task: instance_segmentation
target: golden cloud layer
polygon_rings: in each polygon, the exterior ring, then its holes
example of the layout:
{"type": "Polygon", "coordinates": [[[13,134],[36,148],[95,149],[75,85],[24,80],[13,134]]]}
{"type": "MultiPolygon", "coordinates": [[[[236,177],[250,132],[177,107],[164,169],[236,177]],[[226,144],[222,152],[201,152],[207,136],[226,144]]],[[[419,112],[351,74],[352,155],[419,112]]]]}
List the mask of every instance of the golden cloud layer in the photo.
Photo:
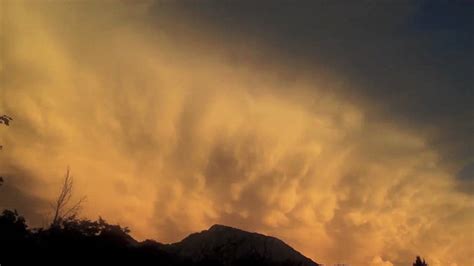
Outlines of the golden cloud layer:
{"type": "MultiPolygon", "coordinates": [[[[151,238],[166,242],[177,241],[192,232],[204,229],[217,222],[272,235],[280,238],[320,263],[348,262],[352,265],[408,265],[417,253],[423,255],[431,265],[470,265],[474,264],[473,235],[474,210],[472,196],[457,192],[452,173],[439,164],[439,155],[427,145],[424,138],[385,119],[368,119],[366,104],[349,102],[341,91],[354,89],[348,85],[311,78],[305,74],[312,72],[297,65],[282,65],[260,55],[258,45],[235,50],[235,44],[214,41],[210,32],[186,35],[169,25],[165,29],[152,23],[144,14],[146,4],[119,3],[102,5],[83,4],[26,6],[16,5],[12,1],[4,4],[2,41],[3,49],[0,111],[16,118],[12,127],[1,129],[1,140],[5,147],[1,154],[0,171],[11,177],[7,182],[19,184],[18,191],[31,197],[48,201],[54,198],[67,165],[71,166],[75,179],[77,196],[86,195],[88,199],[83,214],[88,217],[102,216],[111,221],[130,226],[134,236],[140,239],[151,238]]],[[[23,208],[12,196],[0,206],[23,208]]],[[[37,212],[47,213],[47,205],[39,205],[37,212]]]]}

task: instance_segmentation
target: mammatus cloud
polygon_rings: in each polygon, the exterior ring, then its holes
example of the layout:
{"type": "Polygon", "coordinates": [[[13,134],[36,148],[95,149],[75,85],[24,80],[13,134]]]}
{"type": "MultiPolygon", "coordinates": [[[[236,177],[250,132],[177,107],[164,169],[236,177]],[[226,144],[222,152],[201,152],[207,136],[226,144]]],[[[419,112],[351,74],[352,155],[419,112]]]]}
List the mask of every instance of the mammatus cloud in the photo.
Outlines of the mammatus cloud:
{"type": "Polygon", "coordinates": [[[375,256],[371,262],[370,266],[393,266],[393,264],[392,263],[388,261],[384,261],[381,257],[377,256],[376,258],[375,256]]]}
{"type": "Polygon", "coordinates": [[[236,49],[235,45],[214,39],[213,31],[202,28],[202,34],[189,34],[172,26],[151,27],[145,12],[148,5],[124,3],[88,5],[78,3],[58,4],[30,7],[7,2],[4,20],[4,59],[2,63],[1,112],[15,117],[15,124],[1,133],[5,148],[0,155],[0,174],[6,176],[12,192],[0,195],[2,207],[17,208],[39,224],[48,207],[46,202],[54,198],[67,165],[71,166],[76,182],[76,195],[89,197],[83,215],[90,217],[102,216],[130,227],[134,236],[154,238],[160,241],[176,241],[190,233],[220,223],[277,236],[315,260],[324,263],[347,262],[353,265],[407,265],[420,253],[433,265],[469,265],[473,263],[472,236],[474,208],[471,195],[459,192],[454,179],[455,172],[439,163],[441,155],[428,144],[424,136],[393,123],[390,117],[373,118],[368,112],[370,103],[349,101],[343,92],[355,89],[338,81],[336,72],[329,78],[314,79],[304,74],[318,70],[317,66],[309,70],[298,64],[285,65],[258,52],[265,49],[257,44],[245,49],[236,49]]]}

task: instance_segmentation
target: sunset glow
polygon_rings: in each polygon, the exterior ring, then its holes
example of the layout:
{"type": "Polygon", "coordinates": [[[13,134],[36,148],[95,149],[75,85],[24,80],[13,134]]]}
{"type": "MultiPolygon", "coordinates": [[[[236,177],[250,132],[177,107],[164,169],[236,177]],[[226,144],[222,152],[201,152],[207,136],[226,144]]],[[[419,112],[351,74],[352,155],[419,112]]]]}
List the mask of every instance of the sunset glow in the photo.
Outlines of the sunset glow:
{"type": "MultiPolygon", "coordinates": [[[[369,85],[348,75],[342,68],[329,67],[323,57],[307,59],[284,52],[265,37],[245,30],[222,29],[178,5],[169,8],[152,1],[2,1],[0,113],[14,116],[14,125],[0,129],[0,174],[8,179],[0,194],[0,208],[17,208],[33,226],[42,226],[51,214],[49,203],[55,198],[68,165],[75,179],[75,198],[87,196],[81,217],[106,217],[108,221],[129,226],[133,237],[142,240],[150,238],[169,243],[218,223],[276,236],[314,260],[329,265],[343,261],[355,266],[393,266],[410,265],[416,255],[422,254],[432,266],[466,266],[474,264],[474,205],[471,180],[460,184],[458,173],[473,161],[472,150],[461,154],[460,149],[472,146],[472,136],[459,142],[446,142],[443,133],[451,124],[417,124],[386,104],[384,98],[364,93],[369,85]]],[[[417,85],[427,78],[420,74],[411,77],[417,85]]]]}

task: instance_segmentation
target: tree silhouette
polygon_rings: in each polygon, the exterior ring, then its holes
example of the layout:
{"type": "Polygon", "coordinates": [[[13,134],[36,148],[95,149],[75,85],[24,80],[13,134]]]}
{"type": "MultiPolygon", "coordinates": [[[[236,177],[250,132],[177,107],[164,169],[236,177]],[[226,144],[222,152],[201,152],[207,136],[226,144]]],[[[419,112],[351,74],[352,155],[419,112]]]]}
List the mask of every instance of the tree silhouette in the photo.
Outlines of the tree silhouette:
{"type": "Polygon", "coordinates": [[[73,188],[73,178],[70,174],[70,170],[68,166],[65,177],[63,185],[55,203],[51,206],[53,209],[54,214],[51,226],[58,226],[61,221],[69,220],[74,218],[78,213],[81,209],[82,205],[86,198],[84,197],[80,198],[76,203],[71,205],[69,204],[72,196],[73,188]]]}
{"type": "Polygon", "coordinates": [[[428,265],[425,261],[425,260],[420,258],[420,256],[417,256],[415,262],[414,264],[413,262],[413,266],[428,266],[428,265]]]}

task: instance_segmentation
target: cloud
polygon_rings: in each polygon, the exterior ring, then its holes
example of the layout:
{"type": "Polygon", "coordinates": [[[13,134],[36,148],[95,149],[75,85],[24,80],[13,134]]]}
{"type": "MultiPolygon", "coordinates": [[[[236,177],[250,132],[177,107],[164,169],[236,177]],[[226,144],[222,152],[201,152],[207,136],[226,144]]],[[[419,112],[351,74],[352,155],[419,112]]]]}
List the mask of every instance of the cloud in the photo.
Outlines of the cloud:
{"type": "Polygon", "coordinates": [[[388,261],[384,261],[381,257],[377,256],[376,258],[375,256],[371,262],[370,266],[393,266],[393,264],[392,263],[388,261]]]}
{"type": "Polygon", "coordinates": [[[440,153],[443,163],[450,167],[460,170],[472,161],[474,146],[471,125],[465,121],[472,121],[472,71],[474,58],[471,17],[474,7],[469,1],[460,0],[450,1],[405,1],[401,3],[390,1],[349,1],[345,0],[327,1],[249,1],[245,0],[236,2],[208,1],[204,4],[195,5],[189,1],[155,2],[151,9],[152,16],[158,25],[163,25],[163,19],[178,18],[180,27],[191,33],[201,33],[203,28],[193,26],[200,23],[214,32],[213,38],[225,39],[245,47],[265,47],[265,49],[255,49],[261,54],[267,53],[267,58],[283,58],[286,64],[298,63],[303,65],[311,75],[320,77],[322,71],[332,70],[337,72],[339,82],[349,83],[352,89],[343,92],[345,98],[368,102],[371,110],[368,115],[389,117],[397,123],[416,132],[422,131],[429,145],[440,153]],[[183,23],[184,17],[193,23],[183,23]],[[320,65],[315,71],[314,65],[320,65]]]}
{"type": "Polygon", "coordinates": [[[49,207],[48,202],[34,193],[36,187],[41,187],[44,183],[31,177],[35,176],[26,169],[19,169],[7,164],[2,164],[2,168],[0,172],[0,176],[4,177],[4,182],[1,187],[0,200],[1,204],[0,207],[7,209],[16,210],[21,214],[27,214],[28,220],[35,225],[43,225],[47,224],[47,212],[43,212],[49,207]]]}
{"type": "Polygon", "coordinates": [[[428,137],[386,114],[373,115],[377,101],[355,100],[351,84],[340,82],[339,72],[332,73],[317,65],[308,70],[308,65],[273,57],[269,59],[260,43],[243,47],[234,42],[217,38],[213,29],[195,23],[196,31],[188,32],[186,19],[179,17],[156,28],[155,19],[148,17],[147,5],[127,6],[109,3],[89,5],[74,2],[62,5],[21,6],[10,2],[7,6],[5,59],[2,63],[2,99],[0,110],[16,118],[11,127],[2,131],[3,150],[1,154],[0,169],[10,173],[12,183],[34,198],[20,201],[16,195],[8,194],[10,202],[16,201],[28,217],[47,212],[47,204],[26,208],[30,203],[51,201],[54,197],[66,166],[70,165],[76,181],[76,194],[89,197],[83,215],[90,217],[102,216],[130,227],[136,238],[152,237],[165,242],[176,241],[190,233],[220,223],[277,236],[319,262],[328,263],[345,261],[354,265],[385,263],[380,265],[406,265],[419,253],[428,260],[446,265],[450,263],[469,264],[473,259],[470,246],[473,216],[472,195],[459,192],[455,178],[456,170],[446,166],[439,151],[432,146],[428,137]],[[316,78],[308,74],[321,70],[316,78]]]}

